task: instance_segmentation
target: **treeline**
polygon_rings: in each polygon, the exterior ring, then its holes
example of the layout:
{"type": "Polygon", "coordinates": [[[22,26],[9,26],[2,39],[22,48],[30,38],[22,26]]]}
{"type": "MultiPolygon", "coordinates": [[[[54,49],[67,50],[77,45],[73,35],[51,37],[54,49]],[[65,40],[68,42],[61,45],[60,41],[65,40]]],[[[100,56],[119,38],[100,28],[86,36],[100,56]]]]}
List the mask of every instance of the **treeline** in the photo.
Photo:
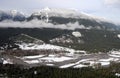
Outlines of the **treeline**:
{"type": "Polygon", "coordinates": [[[4,77],[13,78],[120,78],[120,77],[115,76],[115,73],[120,73],[120,64],[116,64],[112,65],[111,66],[107,68],[103,68],[95,69],[89,67],[87,68],[83,68],[75,69],[73,68],[61,69],[54,67],[45,67],[47,66],[36,67],[28,69],[23,69],[19,67],[21,66],[15,65],[2,65],[1,63],[0,68],[0,78],[6,78],[4,77]]]}

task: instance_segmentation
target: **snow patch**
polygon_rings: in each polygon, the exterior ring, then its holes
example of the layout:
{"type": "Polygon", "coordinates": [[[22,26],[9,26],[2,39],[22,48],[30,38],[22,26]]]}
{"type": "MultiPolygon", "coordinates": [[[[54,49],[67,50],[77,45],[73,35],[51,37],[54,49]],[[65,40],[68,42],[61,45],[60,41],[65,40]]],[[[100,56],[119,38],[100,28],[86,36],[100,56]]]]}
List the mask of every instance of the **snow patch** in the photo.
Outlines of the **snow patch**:
{"type": "Polygon", "coordinates": [[[48,66],[54,66],[54,64],[45,64],[48,66]]]}
{"type": "Polygon", "coordinates": [[[120,77],[120,74],[118,73],[116,73],[115,76],[120,77]]]}
{"type": "Polygon", "coordinates": [[[76,68],[88,67],[89,66],[80,64],[75,66],[73,67],[76,68]]]}
{"type": "Polygon", "coordinates": [[[13,62],[9,59],[4,59],[3,62],[3,64],[13,64],[13,62]]]}
{"type": "MultiPolygon", "coordinates": [[[[29,64],[36,64],[45,62],[49,63],[48,62],[50,63],[51,62],[63,62],[64,61],[73,59],[74,58],[64,57],[43,57],[45,58],[41,58],[34,60],[25,60],[23,61],[29,64]]],[[[45,64],[48,65],[50,64],[45,64]]]]}
{"type": "Polygon", "coordinates": [[[120,38],[120,34],[116,35],[119,37],[117,38],[120,38]]]}
{"type": "Polygon", "coordinates": [[[120,51],[111,51],[110,54],[113,54],[120,55],[120,51]]]}
{"type": "Polygon", "coordinates": [[[115,58],[120,57],[120,51],[111,51],[110,53],[109,51],[109,56],[113,57],[117,57],[115,58]]]}
{"type": "Polygon", "coordinates": [[[28,61],[23,61],[29,64],[35,64],[40,63],[39,60],[26,60],[28,61]]]}
{"type": "Polygon", "coordinates": [[[101,66],[106,66],[110,65],[110,64],[109,60],[108,62],[100,62],[101,64],[101,66]]]}
{"type": "Polygon", "coordinates": [[[120,55],[115,55],[109,54],[109,56],[114,57],[120,57],[120,55]]]}
{"type": "Polygon", "coordinates": [[[25,56],[21,58],[24,59],[31,59],[40,58],[46,55],[36,55],[34,56],[25,56]]]}
{"type": "Polygon", "coordinates": [[[81,37],[82,35],[80,32],[76,31],[71,33],[73,34],[72,35],[76,37],[81,37]]]}
{"type": "Polygon", "coordinates": [[[46,57],[38,59],[40,60],[46,60],[50,62],[63,62],[64,61],[74,59],[70,57],[60,56],[62,57],[46,57]]]}
{"type": "Polygon", "coordinates": [[[108,59],[101,59],[98,61],[105,61],[103,62],[112,61],[114,60],[114,58],[110,58],[108,59]]]}
{"type": "Polygon", "coordinates": [[[59,67],[60,68],[66,68],[76,65],[74,64],[68,64],[64,65],[59,67]]]}

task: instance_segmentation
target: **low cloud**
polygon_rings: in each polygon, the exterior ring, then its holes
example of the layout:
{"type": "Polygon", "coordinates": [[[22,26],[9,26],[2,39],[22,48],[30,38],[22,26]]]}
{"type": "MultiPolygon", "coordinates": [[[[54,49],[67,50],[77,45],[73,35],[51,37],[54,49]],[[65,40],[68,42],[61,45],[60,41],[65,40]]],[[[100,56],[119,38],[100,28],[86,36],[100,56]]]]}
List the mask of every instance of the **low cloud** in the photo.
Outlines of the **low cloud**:
{"type": "Polygon", "coordinates": [[[87,28],[83,25],[79,25],[79,23],[78,22],[74,23],[62,24],[55,25],[51,23],[47,23],[43,21],[42,21],[35,19],[37,20],[34,20],[27,22],[26,21],[22,22],[6,21],[0,22],[0,28],[10,28],[8,27],[17,28],[49,28],[62,29],[72,30],[79,29],[90,29],[88,28],[87,28]]]}
{"type": "Polygon", "coordinates": [[[105,0],[105,4],[113,6],[117,6],[118,7],[119,6],[120,8],[120,0],[105,0]]]}

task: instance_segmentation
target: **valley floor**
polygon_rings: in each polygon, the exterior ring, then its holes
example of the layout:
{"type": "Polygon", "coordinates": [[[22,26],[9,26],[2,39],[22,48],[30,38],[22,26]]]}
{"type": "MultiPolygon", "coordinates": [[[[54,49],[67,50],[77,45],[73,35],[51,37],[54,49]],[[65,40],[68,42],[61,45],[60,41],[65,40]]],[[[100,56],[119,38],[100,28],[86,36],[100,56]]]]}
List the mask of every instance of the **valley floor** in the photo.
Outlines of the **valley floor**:
{"type": "Polygon", "coordinates": [[[0,55],[2,55],[3,64],[16,64],[21,65],[25,68],[28,68],[40,66],[51,66],[61,68],[74,68],[91,67],[96,68],[103,67],[107,67],[113,63],[120,63],[120,52],[118,51],[111,51],[108,53],[94,53],[88,54],[83,51],[75,53],[74,51],[74,53],[70,53],[62,51],[58,51],[50,50],[52,51],[46,50],[37,51],[31,50],[25,51],[19,50],[21,51],[14,51],[4,52],[0,55]]]}

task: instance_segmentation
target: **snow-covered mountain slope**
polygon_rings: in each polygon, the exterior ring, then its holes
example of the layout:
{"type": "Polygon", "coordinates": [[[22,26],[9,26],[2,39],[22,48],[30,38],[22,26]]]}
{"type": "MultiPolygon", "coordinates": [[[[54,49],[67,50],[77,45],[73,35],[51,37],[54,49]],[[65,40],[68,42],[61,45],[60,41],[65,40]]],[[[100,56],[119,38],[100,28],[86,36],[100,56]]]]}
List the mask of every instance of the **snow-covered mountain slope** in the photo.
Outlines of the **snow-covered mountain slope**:
{"type": "Polygon", "coordinates": [[[67,9],[60,9],[56,8],[58,9],[52,8],[43,8],[45,9],[41,9],[40,11],[32,13],[32,15],[26,19],[29,21],[36,19],[44,21],[45,23],[49,23],[55,25],[62,25],[73,24],[77,22],[78,22],[78,27],[76,28],[78,28],[83,25],[85,27],[91,28],[94,29],[107,29],[112,30],[116,29],[114,30],[118,29],[117,25],[111,21],[108,21],[107,19],[100,17],[99,17],[92,15],[82,12],[76,11],[77,10],[67,9]]]}
{"type": "MultiPolygon", "coordinates": [[[[98,22],[112,22],[110,21],[109,21],[106,19],[105,18],[92,15],[88,14],[84,12],[79,12],[78,10],[70,9],[56,8],[51,8],[45,7],[47,8],[44,8],[36,12],[33,12],[30,17],[25,15],[25,13],[17,11],[17,10],[4,11],[0,10],[0,16],[1,18],[4,17],[4,19],[6,14],[6,17],[9,16],[13,18],[17,17],[21,18],[19,17],[28,17],[27,21],[28,20],[30,19],[28,18],[40,17],[41,19],[45,19],[46,18],[48,22],[51,17],[56,17],[71,18],[81,19],[92,20],[96,20],[98,22]]],[[[18,19],[17,21],[19,21],[18,19]]],[[[23,19],[22,21],[24,21],[23,19]]]]}
{"type": "Polygon", "coordinates": [[[78,53],[85,54],[86,52],[81,50],[77,50],[69,48],[59,46],[48,44],[43,44],[41,45],[32,43],[26,44],[27,43],[23,43],[21,44],[16,44],[18,45],[20,49],[25,50],[51,50],[55,51],[53,50],[58,51],[62,51],[67,52],[71,54],[78,53]]]}
{"type": "Polygon", "coordinates": [[[29,28],[52,28],[65,29],[69,28],[67,29],[73,29],[71,30],[78,29],[102,29],[115,30],[119,30],[120,28],[118,26],[120,25],[117,25],[114,23],[105,19],[106,18],[103,18],[95,16],[82,12],[77,11],[72,9],[62,9],[56,8],[58,9],[52,8],[46,8],[42,9],[40,11],[34,12],[31,14],[29,15],[31,16],[26,16],[24,13],[16,11],[17,10],[7,11],[0,11],[0,21],[4,21],[5,22],[0,22],[0,27],[12,27],[29,28]],[[8,21],[9,20],[11,21],[8,21]]]}
{"type": "Polygon", "coordinates": [[[47,16],[45,17],[50,16],[48,17],[54,16],[67,17],[67,18],[70,17],[75,17],[76,15],[76,18],[78,14],[77,11],[69,9],[61,9],[57,8],[59,9],[54,8],[50,8],[46,7],[46,8],[39,10],[41,11],[35,12],[31,15],[36,16],[42,15],[40,16],[47,16]]]}
{"type": "Polygon", "coordinates": [[[53,16],[58,17],[71,18],[75,18],[78,19],[76,18],[80,19],[78,18],[86,19],[90,19],[95,20],[93,19],[101,21],[107,21],[105,18],[103,18],[95,16],[82,12],[80,12],[76,10],[72,9],[68,9],[56,8],[49,8],[47,7],[40,10],[41,11],[35,12],[31,15],[33,16],[41,16],[41,18],[44,16],[49,18],[50,17],[55,17],[53,16]],[[101,20],[101,19],[102,19],[103,20],[101,20]]]}
{"type": "Polygon", "coordinates": [[[15,21],[24,21],[25,19],[25,14],[23,12],[19,12],[16,10],[11,10],[9,11],[0,11],[0,21],[8,20],[15,21]]]}

